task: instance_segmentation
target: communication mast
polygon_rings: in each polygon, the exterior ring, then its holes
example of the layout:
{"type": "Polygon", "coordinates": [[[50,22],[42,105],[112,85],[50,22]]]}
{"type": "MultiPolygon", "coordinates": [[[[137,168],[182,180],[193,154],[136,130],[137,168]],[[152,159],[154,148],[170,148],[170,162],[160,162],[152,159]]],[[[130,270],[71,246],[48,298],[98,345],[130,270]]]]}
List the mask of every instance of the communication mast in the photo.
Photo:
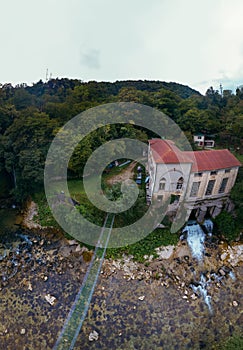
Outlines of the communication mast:
{"type": "Polygon", "coordinates": [[[46,74],[46,82],[47,82],[52,79],[52,74],[51,71],[49,75],[49,71],[47,67],[46,74]]]}
{"type": "Polygon", "coordinates": [[[222,97],[223,95],[223,87],[221,83],[220,85],[220,93],[222,97]]]}

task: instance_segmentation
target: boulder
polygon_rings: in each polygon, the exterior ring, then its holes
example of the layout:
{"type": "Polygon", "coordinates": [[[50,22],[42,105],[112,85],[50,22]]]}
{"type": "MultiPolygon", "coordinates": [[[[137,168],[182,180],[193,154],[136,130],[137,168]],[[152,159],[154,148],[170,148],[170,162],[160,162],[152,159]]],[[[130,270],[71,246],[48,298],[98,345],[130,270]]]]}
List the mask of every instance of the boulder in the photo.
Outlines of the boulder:
{"type": "Polygon", "coordinates": [[[95,330],[89,334],[89,341],[97,341],[99,337],[99,335],[95,330]]]}
{"type": "Polygon", "coordinates": [[[169,259],[172,255],[174,251],[175,246],[173,245],[167,245],[169,246],[161,247],[155,249],[157,254],[158,254],[158,259],[160,260],[165,259],[169,259]]]}

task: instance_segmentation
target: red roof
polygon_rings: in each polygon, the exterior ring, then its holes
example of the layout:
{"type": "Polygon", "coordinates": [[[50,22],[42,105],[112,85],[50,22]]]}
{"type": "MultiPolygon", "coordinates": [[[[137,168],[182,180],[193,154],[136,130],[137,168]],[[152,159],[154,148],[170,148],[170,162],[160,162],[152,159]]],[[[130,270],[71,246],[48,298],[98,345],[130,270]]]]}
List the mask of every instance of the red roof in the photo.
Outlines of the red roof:
{"type": "Polygon", "coordinates": [[[192,167],[192,171],[201,172],[199,171],[204,171],[209,170],[207,171],[216,170],[242,166],[241,165],[241,164],[235,157],[228,149],[223,149],[221,150],[215,150],[188,152],[183,152],[186,153],[190,158],[190,156],[195,157],[196,163],[194,162],[192,167]]]}
{"type": "Polygon", "coordinates": [[[156,163],[174,164],[181,163],[192,163],[192,160],[190,156],[188,156],[178,148],[175,146],[174,142],[170,140],[152,139],[153,140],[149,140],[149,143],[152,151],[153,157],[156,163]]]}
{"type": "Polygon", "coordinates": [[[182,151],[178,149],[175,145],[173,141],[157,139],[153,139],[149,141],[153,156],[156,163],[174,164],[183,163],[192,163],[192,172],[209,171],[230,168],[235,167],[239,167],[241,164],[234,156],[229,150],[225,149],[220,150],[196,151],[182,151]]]}

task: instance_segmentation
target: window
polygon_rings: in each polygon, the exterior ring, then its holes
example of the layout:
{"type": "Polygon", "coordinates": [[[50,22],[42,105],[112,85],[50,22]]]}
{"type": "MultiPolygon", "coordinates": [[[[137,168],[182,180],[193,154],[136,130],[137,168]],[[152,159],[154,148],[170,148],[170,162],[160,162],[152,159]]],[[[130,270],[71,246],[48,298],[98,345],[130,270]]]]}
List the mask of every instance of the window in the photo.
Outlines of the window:
{"type": "Polygon", "coordinates": [[[190,197],[195,197],[197,196],[200,185],[201,182],[193,182],[191,190],[190,197]]]}
{"type": "Polygon", "coordinates": [[[211,195],[212,194],[215,182],[215,180],[209,180],[208,185],[206,190],[205,195],[211,195]]]}
{"type": "Polygon", "coordinates": [[[159,186],[159,190],[165,190],[166,179],[164,178],[163,177],[160,181],[159,186]]]}
{"type": "Polygon", "coordinates": [[[231,169],[225,169],[225,173],[230,173],[231,169]]]}
{"type": "Polygon", "coordinates": [[[203,136],[198,136],[198,139],[201,139],[202,137],[203,136]]]}
{"type": "Polygon", "coordinates": [[[205,141],[205,146],[208,147],[214,147],[214,141],[208,140],[205,141]]]}
{"type": "Polygon", "coordinates": [[[225,191],[226,185],[227,187],[228,178],[224,178],[221,183],[218,193],[224,193],[225,191]]]}
{"type": "Polygon", "coordinates": [[[217,171],[212,171],[211,170],[210,175],[217,175],[217,171]]]}
{"type": "Polygon", "coordinates": [[[199,173],[194,173],[194,177],[201,177],[203,173],[201,172],[197,172],[199,173]]]}
{"type": "Polygon", "coordinates": [[[183,181],[184,181],[183,177],[180,177],[178,181],[176,186],[176,190],[181,190],[183,185],[183,181]]]}

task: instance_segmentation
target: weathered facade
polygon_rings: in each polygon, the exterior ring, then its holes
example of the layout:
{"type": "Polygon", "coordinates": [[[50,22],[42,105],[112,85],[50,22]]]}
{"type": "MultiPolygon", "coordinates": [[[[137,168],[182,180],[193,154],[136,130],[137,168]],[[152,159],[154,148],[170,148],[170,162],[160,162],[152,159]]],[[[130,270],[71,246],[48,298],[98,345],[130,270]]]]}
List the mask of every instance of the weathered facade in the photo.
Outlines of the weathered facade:
{"type": "Polygon", "coordinates": [[[220,213],[222,209],[231,210],[232,206],[229,195],[236,179],[240,163],[228,150],[214,150],[189,152],[179,150],[172,141],[168,140],[154,139],[149,141],[148,160],[148,171],[150,178],[147,188],[147,201],[160,204],[165,201],[173,195],[174,200],[168,208],[168,212],[177,209],[182,201],[186,209],[188,218],[193,210],[199,222],[203,221],[206,214],[215,217],[220,213]]]}

